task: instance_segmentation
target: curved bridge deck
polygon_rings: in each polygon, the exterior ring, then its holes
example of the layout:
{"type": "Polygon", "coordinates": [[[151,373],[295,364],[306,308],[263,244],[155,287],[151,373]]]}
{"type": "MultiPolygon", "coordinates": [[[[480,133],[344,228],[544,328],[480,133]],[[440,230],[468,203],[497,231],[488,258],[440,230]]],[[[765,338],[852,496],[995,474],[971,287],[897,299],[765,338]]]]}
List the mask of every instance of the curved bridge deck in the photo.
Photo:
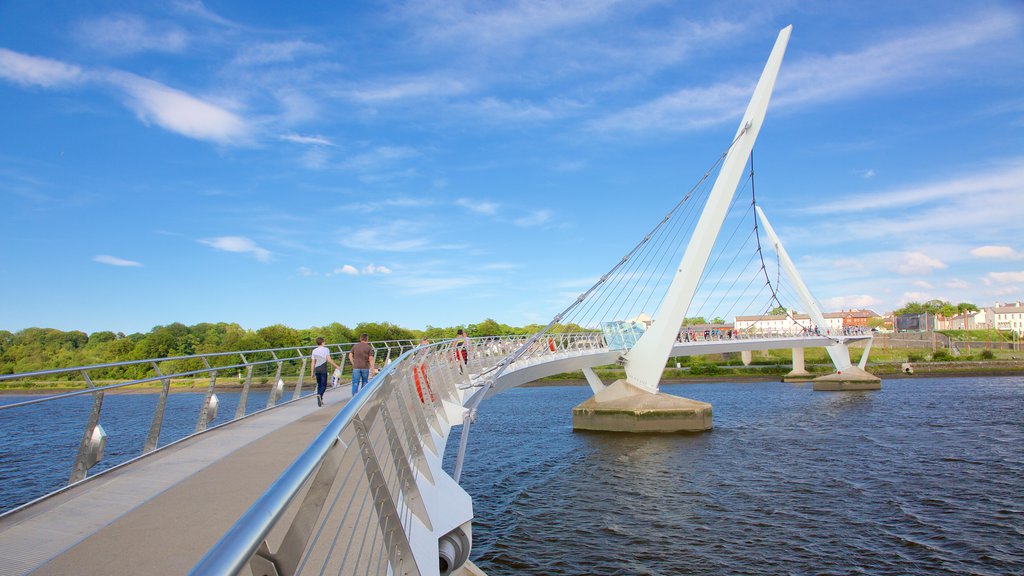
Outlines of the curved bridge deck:
{"type": "Polygon", "coordinates": [[[228,424],[77,484],[64,491],[0,519],[0,575],[38,574],[43,575],[92,574],[96,575],[186,574],[218,539],[312,441],[349,400],[350,391],[344,386],[326,393],[324,408],[318,408],[313,395],[270,411],[228,424]]]}

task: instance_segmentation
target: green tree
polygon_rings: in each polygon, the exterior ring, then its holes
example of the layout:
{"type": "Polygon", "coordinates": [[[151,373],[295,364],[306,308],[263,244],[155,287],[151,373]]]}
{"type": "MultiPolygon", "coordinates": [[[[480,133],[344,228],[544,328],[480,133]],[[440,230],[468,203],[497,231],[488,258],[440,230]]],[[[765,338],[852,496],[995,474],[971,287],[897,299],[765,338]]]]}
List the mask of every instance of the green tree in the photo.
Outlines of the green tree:
{"type": "Polygon", "coordinates": [[[255,333],[266,342],[270,348],[298,347],[301,343],[299,331],[281,324],[276,324],[270,326],[258,329],[255,333]]]}
{"type": "Polygon", "coordinates": [[[769,315],[778,316],[783,316],[787,315],[788,311],[786,307],[780,305],[775,307],[769,311],[769,315]]]}

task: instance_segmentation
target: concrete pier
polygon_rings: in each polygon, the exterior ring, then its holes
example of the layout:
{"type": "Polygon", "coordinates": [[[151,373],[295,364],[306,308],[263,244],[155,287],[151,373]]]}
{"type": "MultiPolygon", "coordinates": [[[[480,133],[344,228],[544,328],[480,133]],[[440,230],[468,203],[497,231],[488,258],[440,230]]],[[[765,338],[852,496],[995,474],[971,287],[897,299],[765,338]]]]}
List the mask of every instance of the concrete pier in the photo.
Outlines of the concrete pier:
{"type": "Polygon", "coordinates": [[[812,389],[816,391],[850,391],[881,390],[881,379],[855,366],[851,366],[841,371],[816,378],[812,381],[812,389]]]}
{"type": "Polygon", "coordinates": [[[624,380],[618,380],[573,409],[573,430],[652,433],[698,432],[712,429],[712,404],[661,393],[655,394],[637,387],[624,380]]]}
{"type": "Polygon", "coordinates": [[[804,348],[793,348],[792,351],[792,370],[782,377],[784,382],[806,382],[813,379],[813,375],[806,370],[805,365],[805,357],[804,348]]]}

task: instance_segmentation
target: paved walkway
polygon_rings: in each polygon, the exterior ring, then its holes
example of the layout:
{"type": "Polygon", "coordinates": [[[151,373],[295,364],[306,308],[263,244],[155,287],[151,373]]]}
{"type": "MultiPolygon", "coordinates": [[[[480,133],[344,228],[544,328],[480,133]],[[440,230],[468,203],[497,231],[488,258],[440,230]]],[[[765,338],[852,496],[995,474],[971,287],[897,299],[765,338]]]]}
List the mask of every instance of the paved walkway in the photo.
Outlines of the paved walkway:
{"type": "Polygon", "coordinates": [[[346,386],[328,392],[324,408],[318,408],[313,395],[270,411],[236,422],[150,455],[133,464],[99,475],[58,495],[0,520],[0,576],[29,574],[50,575],[92,575],[185,574],[251,504],[312,441],[351,397],[346,386]]]}

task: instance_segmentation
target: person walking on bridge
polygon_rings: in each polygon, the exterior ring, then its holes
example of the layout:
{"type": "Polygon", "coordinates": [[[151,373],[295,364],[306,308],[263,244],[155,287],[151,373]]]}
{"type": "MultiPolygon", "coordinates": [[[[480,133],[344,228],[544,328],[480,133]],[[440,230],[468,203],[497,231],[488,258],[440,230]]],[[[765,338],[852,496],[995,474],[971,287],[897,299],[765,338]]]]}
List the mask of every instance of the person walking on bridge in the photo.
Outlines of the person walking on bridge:
{"type": "Polygon", "coordinates": [[[328,371],[328,362],[336,368],[341,367],[331,359],[330,352],[324,345],[324,338],[319,337],[316,339],[317,347],[311,352],[311,371],[317,382],[317,400],[318,406],[323,406],[323,396],[327,387],[328,371]]]}
{"type": "Polygon", "coordinates": [[[352,376],[352,396],[354,397],[359,390],[368,383],[369,378],[373,376],[372,371],[374,364],[375,351],[372,346],[368,343],[368,334],[364,333],[360,335],[360,341],[352,347],[349,353],[349,359],[353,367],[352,376]]]}

